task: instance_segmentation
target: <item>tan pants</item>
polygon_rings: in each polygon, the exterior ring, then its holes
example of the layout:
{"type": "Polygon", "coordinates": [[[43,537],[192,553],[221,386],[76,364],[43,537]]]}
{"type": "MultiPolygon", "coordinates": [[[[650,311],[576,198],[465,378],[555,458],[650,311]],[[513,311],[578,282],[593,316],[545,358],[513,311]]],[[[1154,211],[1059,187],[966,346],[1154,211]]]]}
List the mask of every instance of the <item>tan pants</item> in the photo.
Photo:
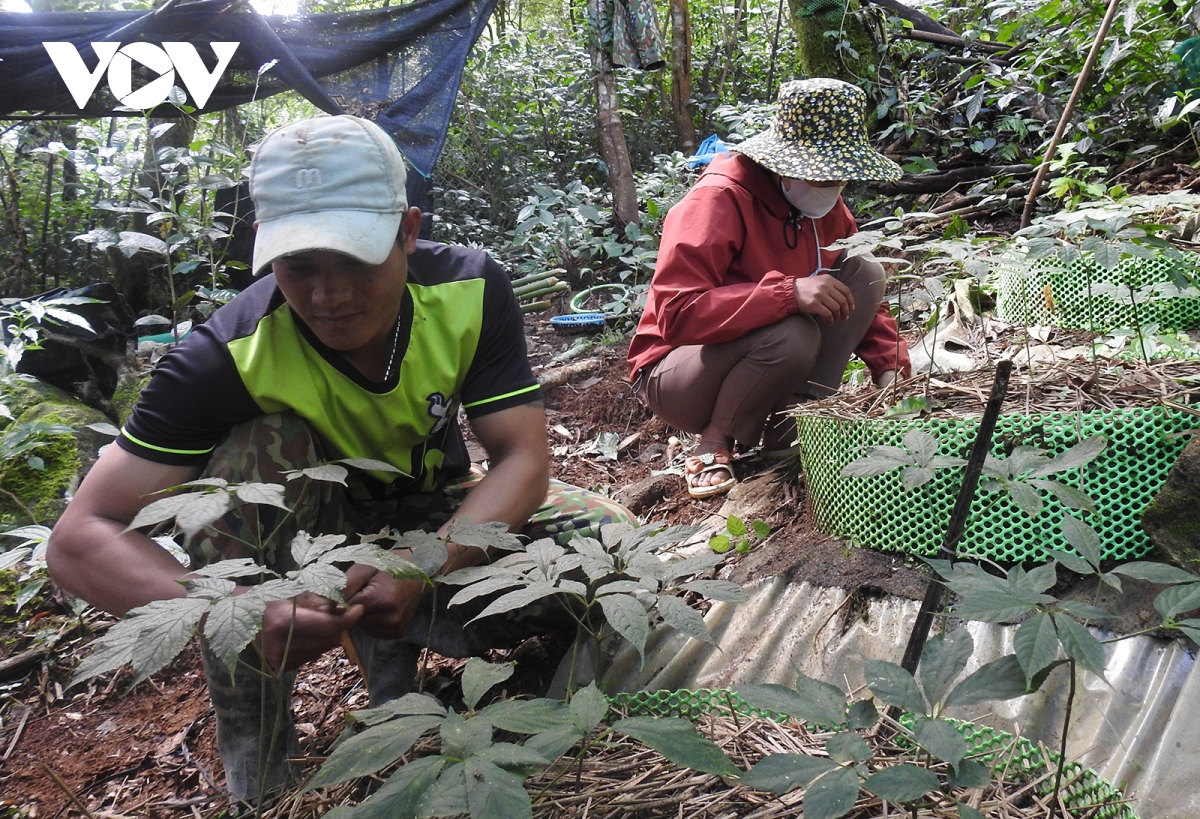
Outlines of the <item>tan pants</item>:
{"type": "Polygon", "coordinates": [[[828,396],[838,389],[848,360],[870,326],[884,295],[885,273],[879,262],[861,257],[844,258],[831,273],[850,288],[856,306],[847,319],[825,327],[808,314],[794,314],[733,341],[717,344],[684,346],[674,349],[637,382],[634,390],[653,413],[671,426],[696,435],[712,424],[726,437],[748,447],[757,445],[768,416],[809,398],[828,396]]]}

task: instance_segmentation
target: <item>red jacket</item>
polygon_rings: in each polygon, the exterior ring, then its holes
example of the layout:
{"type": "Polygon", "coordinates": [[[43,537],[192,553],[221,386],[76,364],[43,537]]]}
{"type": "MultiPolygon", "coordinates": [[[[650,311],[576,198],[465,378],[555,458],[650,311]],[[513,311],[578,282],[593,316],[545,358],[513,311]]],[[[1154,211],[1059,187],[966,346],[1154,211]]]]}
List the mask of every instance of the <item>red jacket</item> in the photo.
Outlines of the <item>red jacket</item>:
{"type": "MultiPolygon", "coordinates": [[[[678,346],[727,342],[798,312],[793,289],[794,279],[811,275],[817,268],[818,243],[813,231],[819,234],[821,247],[856,233],[855,221],[841,199],[830,213],[818,220],[800,218],[796,227],[791,222],[792,209],[771,174],[749,158],[737,153],[717,157],[685,197],[667,213],[656,267],[644,311],[628,353],[631,379],[678,346]]],[[[885,371],[898,369],[907,376],[911,369],[908,351],[886,306],[882,305],[855,352],[876,376],[885,371]]],[[[821,249],[821,267],[832,267],[839,253],[821,249]]]]}

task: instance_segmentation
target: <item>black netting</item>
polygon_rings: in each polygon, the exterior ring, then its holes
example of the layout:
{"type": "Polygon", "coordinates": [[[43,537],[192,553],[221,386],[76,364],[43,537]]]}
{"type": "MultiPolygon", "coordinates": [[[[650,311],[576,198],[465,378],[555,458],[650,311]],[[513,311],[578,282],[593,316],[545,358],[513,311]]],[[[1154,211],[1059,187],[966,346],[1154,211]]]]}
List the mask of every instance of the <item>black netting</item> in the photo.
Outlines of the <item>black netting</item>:
{"type": "MultiPolygon", "coordinates": [[[[173,7],[161,14],[136,12],[45,13],[37,14],[0,13],[0,117],[20,112],[95,117],[117,113],[120,106],[102,77],[86,107],[80,111],[42,42],[73,42],[89,71],[98,64],[90,42],[186,42],[195,45],[210,72],[217,63],[208,42],[239,42],[238,48],[202,111],[216,111],[292,89],[330,113],[347,112],[370,118],[390,132],[415,168],[428,176],[441,149],[468,53],[482,31],[497,0],[419,0],[400,7],[348,13],[264,17],[247,6],[231,12],[229,0],[203,0],[173,7]],[[260,77],[259,68],[273,60],[278,62],[260,77]]],[[[166,104],[153,113],[168,116],[166,104]]]]}

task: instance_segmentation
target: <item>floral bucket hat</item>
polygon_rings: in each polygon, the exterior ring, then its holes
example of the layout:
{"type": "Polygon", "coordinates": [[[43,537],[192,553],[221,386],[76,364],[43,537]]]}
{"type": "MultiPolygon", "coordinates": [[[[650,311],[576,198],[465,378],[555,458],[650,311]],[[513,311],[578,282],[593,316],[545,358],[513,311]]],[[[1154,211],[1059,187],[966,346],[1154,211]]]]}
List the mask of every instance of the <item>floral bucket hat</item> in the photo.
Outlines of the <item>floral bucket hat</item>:
{"type": "Polygon", "coordinates": [[[775,119],[770,129],[731,148],[781,176],[811,181],[891,181],[899,179],[903,173],[898,165],[875,150],[868,143],[864,118],[866,95],[859,87],[839,80],[824,78],[789,81],[780,88],[775,119]]]}

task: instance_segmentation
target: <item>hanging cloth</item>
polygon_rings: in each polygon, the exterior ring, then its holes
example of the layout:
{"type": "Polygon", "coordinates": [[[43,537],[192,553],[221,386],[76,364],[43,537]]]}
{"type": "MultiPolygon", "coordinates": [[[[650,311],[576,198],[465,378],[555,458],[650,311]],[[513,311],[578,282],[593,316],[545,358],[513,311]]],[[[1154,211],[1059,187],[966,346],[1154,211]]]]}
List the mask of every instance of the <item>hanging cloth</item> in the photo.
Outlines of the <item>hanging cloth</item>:
{"type": "Polygon", "coordinates": [[[665,67],[663,38],[651,0],[600,0],[600,14],[599,29],[601,48],[613,68],[624,67],[645,70],[656,70],[665,67]]]}

